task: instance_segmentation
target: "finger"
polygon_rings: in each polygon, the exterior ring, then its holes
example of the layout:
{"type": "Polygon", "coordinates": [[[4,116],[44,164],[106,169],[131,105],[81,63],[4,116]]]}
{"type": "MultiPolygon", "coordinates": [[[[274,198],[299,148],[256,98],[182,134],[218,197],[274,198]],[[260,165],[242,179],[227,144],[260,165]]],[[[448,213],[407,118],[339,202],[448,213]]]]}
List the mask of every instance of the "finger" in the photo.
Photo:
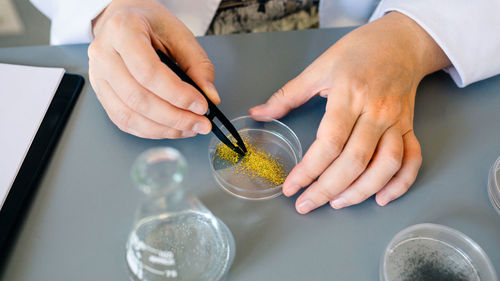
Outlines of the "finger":
{"type": "Polygon", "coordinates": [[[123,131],[139,137],[152,139],[177,138],[193,136],[195,133],[188,131],[184,132],[161,125],[138,114],[129,109],[118,97],[114,92],[110,85],[106,81],[101,79],[98,79],[92,83],[98,85],[99,92],[96,92],[98,98],[113,123],[123,131]]]}
{"type": "Polygon", "coordinates": [[[404,148],[404,154],[401,168],[395,176],[385,185],[383,189],[378,192],[376,196],[376,201],[380,206],[384,206],[390,202],[398,198],[408,191],[408,190],[415,181],[422,162],[421,147],[413,131],[411,131],[403,136],[404,148]]]}
{"type": "Polygon", "coordinates": [[[329,94],[325,113],[319,126],[316,139],[305,154],[303,159],[289,174],[283,185],[283,191],[286,196],[292,196],[302,188],[312,183],[339,155],[348,139],[360,110],[351,107],[351,96],[342,91],[329,94]]]}
{"type": "Polygon", "coordinates": [[[367,199],[384,187],[398,171],[401,166],[403,155],[403,141],[399,129],[395,127],[390,127],[383,135],[374,154],[372,161],[369,165],[364,173],[352,184],[344,191],[333,199],[330,203],[333,208],[338,209],[351,205],[357,204],[367,199]]]}
{"type": "Polygon", "coordinates": [[[160,60],[151,44],[151,40],[147,31],[142,28],[140,24],[134,22],[135,18],[130,20],[132,21],[125,23],[129,27],[120,29],[119,40],[112,41],[114,48],[120,55],[131,74],[138,82],[151,92],[157,95],[171,104],[176,107],[187,110],[200,115],[204,114],[208,109],[208,104],[204,97],[192,86],[184,82],[165,65],[160,60]]]}
{"type": "Polygon", "coordinates": [[[287,83],[270,97],[265,104],[259,105],[254,107],[249,110],[250,115],[264,116],[278,119],[285,115],[290,111],[298,107],[306,102],[315,95],[319,93],[319,89],[317,89],[316,77],[309,71],[304,71],[298,76],[287,83]]]}
{"type": "Polygon", "coordinates": [[[296,206],[298,212],[304,214],[328,202],[350,185],[366,168],[373,154],[382,133],[388,128],[376,123],[373,118],[367,117],[365,114],[360,116],[345,147],[339,156],[324,172],[317,181],[310,185],[302,195],[297,199],[296,206]]]}
{"type": "Polygon", "coordinates": [[[136,112],[153,121],[171,128],[183,131],[192,131],[203,134],[208,134],[211,129],[211,122],[205,117],[173,106],[168,102],[161,99],[140,85],[132,76],[128,71],[124,63],[116,52],[108,52],[107,56],[107,63],[104,64],[101,76],[105,78],[118,96],[131,110],[136,112]]]}
{"type": "MultiPolygon", "coordinates": [[[[177,21],[175,28],[170,29],[168,34],[163,35],[161,36],[166,38],[160,38],[179,65],[194,82],[200,87],[210,100],[216,104],[220,104],[220,98],[214,85],[214,68],[212,63],[205,52],[189,29],[186,26],[176,19],[177,21]]],[[[169,21],[169,26],[171,26],[171,22],[169,21]]]]}

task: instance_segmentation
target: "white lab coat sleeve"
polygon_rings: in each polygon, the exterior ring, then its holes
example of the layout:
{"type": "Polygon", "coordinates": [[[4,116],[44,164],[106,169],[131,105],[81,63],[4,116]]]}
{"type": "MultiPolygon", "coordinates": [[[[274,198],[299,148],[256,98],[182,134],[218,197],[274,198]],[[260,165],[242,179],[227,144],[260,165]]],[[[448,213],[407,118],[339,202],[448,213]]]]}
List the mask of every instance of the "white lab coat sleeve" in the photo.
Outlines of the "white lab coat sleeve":
{"type": "Polygon", "coordinates": [[[50,43],[54,45],[67,44],[88,43],[94,38],[91,30],[91,21],[102,12],[102,11],[112,0],[34,0],[30,0],[32,4],[48,17],[51,19],[50,43]]]}
{"type": "MultiPolygon", "coordinates": [[[[32,4],[48,17],[51,19],[51,37],[50,42],[54,45],[65,44],[88,43],[94,38],[91,29],[91,21],[102,12],[112,0],[30,0],[32,4]]],[[[179,18],[197,36],[204,35],[209,26],[221,0],[158,0],[162,4],[179,18]]]]}
{"type": "Polygon", "coordinates": [[[413,19],[434,39],[451,61],[452,66],[445,69],[451,76],[459,87],[464,87],[474,82],[496,75],[500,73],[500,57],[497,53],[500,49],[500,14],[500,0],[441,0],[437,1],[431,0],[382,0],[374,11],[370,20],[374,20],[391,11],[398,11],[413,19]]]}

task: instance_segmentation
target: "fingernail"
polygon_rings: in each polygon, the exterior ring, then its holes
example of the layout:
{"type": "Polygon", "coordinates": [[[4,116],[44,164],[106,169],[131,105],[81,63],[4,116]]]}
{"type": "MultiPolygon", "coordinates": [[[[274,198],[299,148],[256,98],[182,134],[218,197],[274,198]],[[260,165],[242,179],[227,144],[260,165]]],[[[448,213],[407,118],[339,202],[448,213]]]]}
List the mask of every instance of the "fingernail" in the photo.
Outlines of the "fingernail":
{"type": "Polygon", "coordinates": [[[183,131],[181,135],[183,136],[181,137],[192,137],[196,135],[198,133],[191,131],[183,131]]]}
{"type": "Polygon", "coordinates": [[[196,101],[192,103],[188,109],[194,113],[201,115],[205,114],[206,110],[203,104],[197,101],[196,101]]]}
{"type": "Polygon", "coordinates": [[[202,134],[208,134],[210,130],[205,124],[201,123],[197,123],[193,126],[192,131],[202,134]]]}
{"type": "Polygon", "coordinates": [[[256,111],[260,111],[265,108],[266,104],[263,104],[255,106],[251,108],[250,107],[249,114],[251,115],[255,115],[256,113],[256,111]]]}
{"type": "Polygon", "coordinates": [[[393,200],[392,196],[389,194],[383,194],[380,199],[379,205],[381,206],[385,206],[386,205],[391,201],[393,200]]]}
{"type": "Polygon", "coordinates": [[[302,202],[297,206],[299,213],[300,213],[304,214],[309,212],[315,208],[315,204],[311,201],[310,200],[306,200],[302,202]]]}
{"type": "Polygon", "coordinates": [[[343,198],[341,197],[336,199],[331,202],[332,207],[336,209],[340,209],[345,207],[349,205],[348,204],[347,201],[343,198]]]}
{"type": "Polygon", "coordinates": [[[288,196],[290,196],[296,193],[300,188],[301,187],[297,185],[293,185],[289,187],[285,189],[284,188],[284,192],[286,191],[285,195],[288,196]]]}
{"type": "Polygon", "coordinates": [[[214,84],[212,83],[208,83],[208,89],[207,91],[211,92],[212,100],[213,103],[218,104],[220,103],[220,97],[219,97],[216,89],[214,84]]]}

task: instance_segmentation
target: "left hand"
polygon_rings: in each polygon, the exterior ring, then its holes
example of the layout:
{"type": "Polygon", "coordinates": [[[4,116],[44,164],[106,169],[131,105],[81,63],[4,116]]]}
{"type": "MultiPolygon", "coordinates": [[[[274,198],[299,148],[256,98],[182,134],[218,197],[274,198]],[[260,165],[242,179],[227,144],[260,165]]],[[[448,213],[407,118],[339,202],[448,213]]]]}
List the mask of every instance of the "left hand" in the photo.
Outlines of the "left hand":
{"type": "Polygon", "coordinates": [[[285,85],[264,104],[250,109],[250,114],[280,118],[318,94],[327,98],[326,110],[317,132],[317,137],[301,161],[290,173],[283,185],[283,191],[286,196],[292,196],[302,188],[308,187],[297,200],[296,208],[299,213],[304,214],[329,202],[333,208],[338,209],[361,202],[375,194],[377,203],[382,206],[404,194],[414,182],[422,161],[420,146],[413,129],[414,104],[417,86],[423,77],[450,64],[445,54],[428,34],[413,20],[397,12],[391,12],[380,19],[356,29],[337,42],[319,57],[298,76],[285,85]]]}

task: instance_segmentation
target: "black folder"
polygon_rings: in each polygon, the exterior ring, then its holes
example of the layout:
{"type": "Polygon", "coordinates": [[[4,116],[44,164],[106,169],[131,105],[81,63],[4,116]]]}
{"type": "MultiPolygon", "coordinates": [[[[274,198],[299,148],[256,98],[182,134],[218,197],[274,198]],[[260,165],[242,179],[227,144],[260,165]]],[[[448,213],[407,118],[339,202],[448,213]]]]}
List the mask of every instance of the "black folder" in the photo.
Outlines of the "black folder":
{"type": "Polygon", "coordinates": [[[2,262],[14,241],[25,214],[29,208],[30,201],[38,183],[41,178],[68,118],[84,83],[84,78],[79,75],[66,73],[63,77],[26,155],[0,211],[0,252],[2,255],[0,258],[0,263],[2,262]]]}

